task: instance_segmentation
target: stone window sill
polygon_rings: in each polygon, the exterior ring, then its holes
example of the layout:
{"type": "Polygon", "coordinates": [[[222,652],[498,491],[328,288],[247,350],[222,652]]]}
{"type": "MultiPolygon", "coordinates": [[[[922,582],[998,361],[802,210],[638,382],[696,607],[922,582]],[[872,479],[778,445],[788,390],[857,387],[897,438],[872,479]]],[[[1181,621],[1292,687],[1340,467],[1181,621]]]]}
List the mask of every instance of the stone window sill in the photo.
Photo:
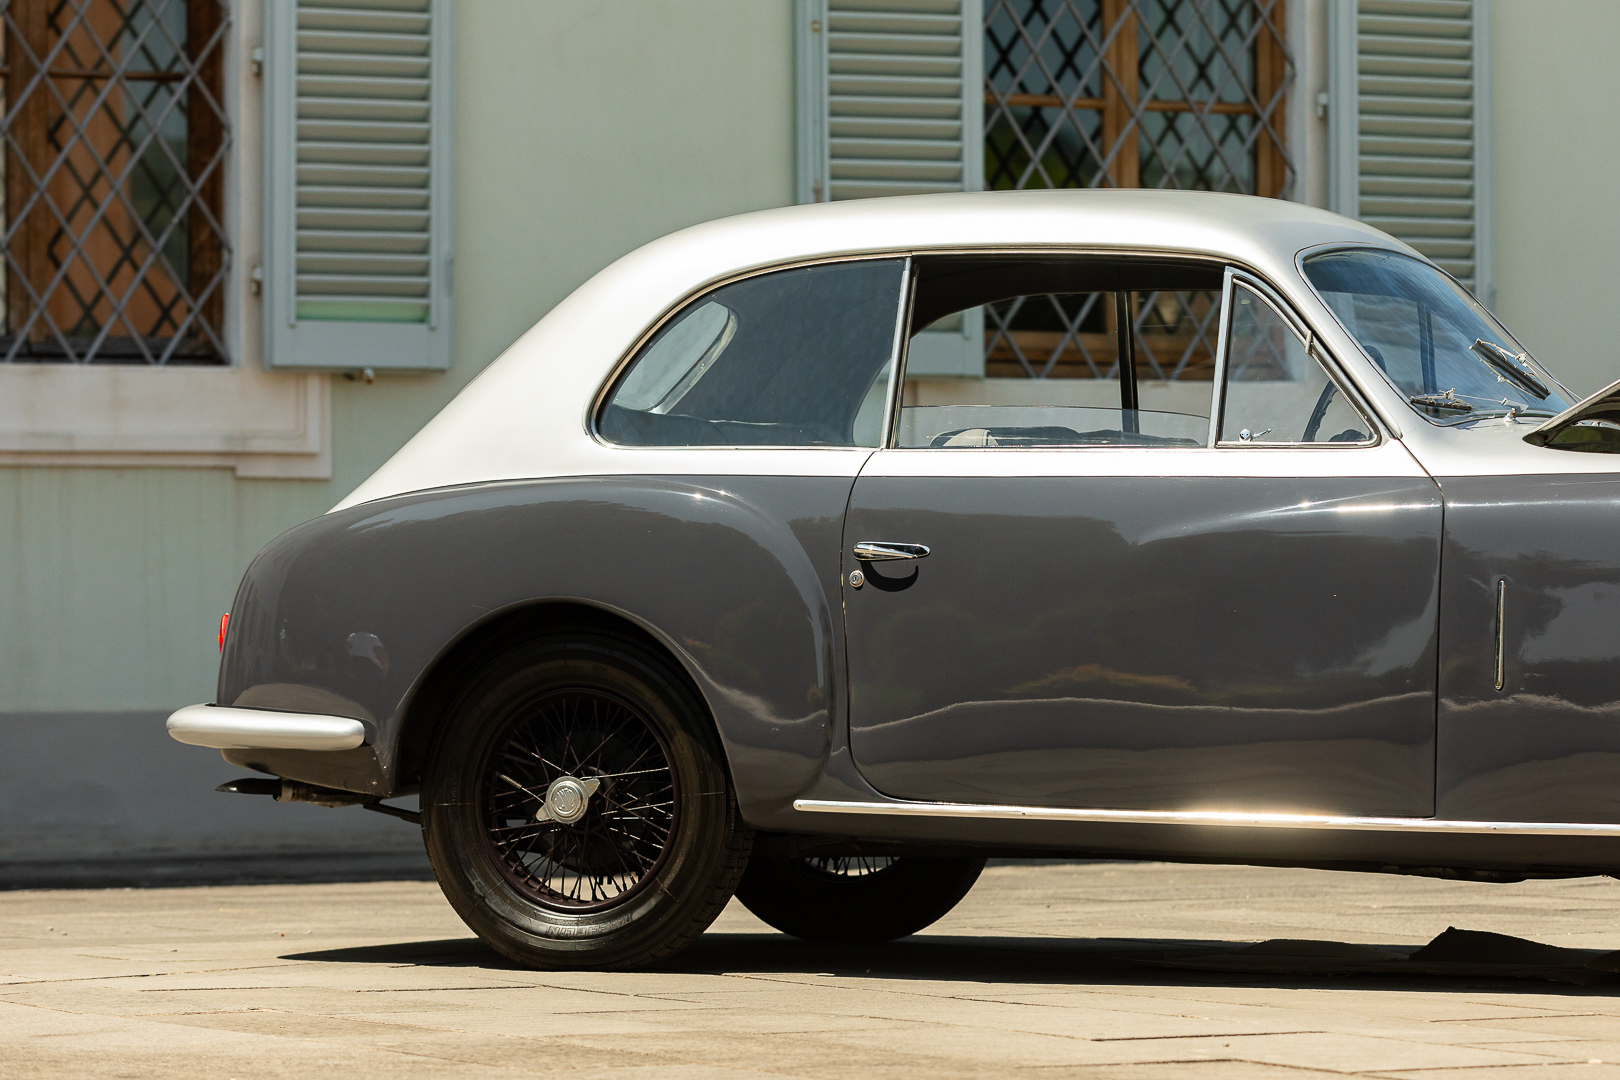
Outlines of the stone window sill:
{"type": "Polygon", "coordinates": [[[162,368],[127,366],[0,365],[0,466],[131,466],[230,467],[242,478],[330,479],[331,475],[330,375],[305,373],[270,373],[250,363],[228,368],[162,368]]]}

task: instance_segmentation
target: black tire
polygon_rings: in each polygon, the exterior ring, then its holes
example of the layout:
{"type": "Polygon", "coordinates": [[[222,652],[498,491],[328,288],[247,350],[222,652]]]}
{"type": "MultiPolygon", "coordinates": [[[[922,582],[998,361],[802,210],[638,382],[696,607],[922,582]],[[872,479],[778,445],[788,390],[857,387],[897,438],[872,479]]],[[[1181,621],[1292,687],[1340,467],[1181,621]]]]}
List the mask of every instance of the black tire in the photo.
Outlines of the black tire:
{"type": "Polygon", "coordinates": [[[424,838],[438,881],[457,914],[492,948],[522,965],[550,969],[635,967],[672,955],[707,928],[729,900],[745,867],[752,834],[742,820],[706,710],[679,672],[657,655],[612,637],[575,635],[528,641],[498,656],[473,677],[455,702],[427,767],[422,798],[424,838]],[[569,777],[576,781],[571,797],[547,797],[569,777]]]}
{"type": "Polygon", "coordinates": [[[836,942],[886,941],[916,933],[941,918],[966,896],[986,865],[984,859],[907,857],[894,859],[757,857],[750,860],[736,897],[760,919],[780,931],[806,940],[836,942]]]}

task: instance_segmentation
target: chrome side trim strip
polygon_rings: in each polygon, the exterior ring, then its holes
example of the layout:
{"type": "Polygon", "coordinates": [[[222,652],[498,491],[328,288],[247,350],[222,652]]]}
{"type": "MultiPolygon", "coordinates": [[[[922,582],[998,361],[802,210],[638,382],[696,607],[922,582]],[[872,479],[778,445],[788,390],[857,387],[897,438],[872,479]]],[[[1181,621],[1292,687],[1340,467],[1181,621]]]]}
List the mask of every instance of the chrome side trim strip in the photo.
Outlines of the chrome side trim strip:
{"type": "Polygon", "coordinates": [[[1219,811],[1148,811],[910,802],[878,803],[855,801],[795,799],[794,809],[802,812],[888,816],[902,816],[989,820],[1002,819],[1086,823],[1191,825],[1227,827],[1309,829],[1347,831],[1431,832],[1457,834],[1488,834],[1604,836],[1620,836],[1620,823],[1551,823],[1457,820],[1219,811]]]}
{"type": "Polygon", "coordinates": [[[169,735],[181,743],[220,749],[292,749],[330,751],[351,749],[364,745],[366,729],[359,719],[326,715],[226,707],[200,704],[181,708],[169,716],[166,725],[169,735]]]}
{"type": "Polygon", "coordinates": [[[1494,684],[1496,691],[1503,691],[1505,684],[1505,604],[1507,583],[1504,578],[1498,581],[1496,603],[1495,652],[1494,684]]]}

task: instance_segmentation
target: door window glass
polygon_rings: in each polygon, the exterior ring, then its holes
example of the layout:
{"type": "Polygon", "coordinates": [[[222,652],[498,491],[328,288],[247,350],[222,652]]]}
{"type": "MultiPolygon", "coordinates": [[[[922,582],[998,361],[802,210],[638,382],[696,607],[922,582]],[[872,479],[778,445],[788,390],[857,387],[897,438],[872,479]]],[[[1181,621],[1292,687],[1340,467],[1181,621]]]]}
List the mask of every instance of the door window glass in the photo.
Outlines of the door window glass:
{"type": "Polygon", "coordinates": [[[1193,447],[1207,445],[1222,271],[1207,264],[1146,259],[944,256],[917,259],[911,322],[914,348],[920,336],[964,325],[982,325],[986,345],[982,376],[943,378],[906,376],[896,445],[914,448],[1062,447],[1193,447]]]}
{"type": "Polygon", "coordinates": [[[1365,443],[1371,436],[1371,428],[1279,312],[1256,292],[1239,282],[1233,288],[1225,374],[1225,389],[1219,440],[1227,444],[1365,443]]]}
{"type": "Polygon", "coordinates": [[[641,351],[613,391],[597,423],[600,434],[611,442],[635,446],[741,445],[768,446],[879,446],[905,266],[903,258],[818,265],[756,276],[712,291],[669,321],[641,351]]]}

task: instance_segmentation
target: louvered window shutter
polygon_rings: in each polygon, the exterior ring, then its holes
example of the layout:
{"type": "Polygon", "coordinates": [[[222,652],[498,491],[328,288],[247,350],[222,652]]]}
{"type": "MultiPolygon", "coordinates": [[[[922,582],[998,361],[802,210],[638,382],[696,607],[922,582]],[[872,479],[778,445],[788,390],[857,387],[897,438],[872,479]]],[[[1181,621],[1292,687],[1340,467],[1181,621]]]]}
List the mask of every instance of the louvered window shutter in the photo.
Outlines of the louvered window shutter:
{"type": "Polygon", "coordinates": [[[446,369],[450,362],[450,0],[267,0],[265,10],[266,231],[263,276],[268,367],[327,369],[446,369]]]}
{"type": "MultiPolygon", "coordinates": [[[[983,183],[982,0],[797,0],[798,82],[798,197],[801,202],[836,201],[877,196],[982,190],[983,183]]],[[[950,329],[918,336],[912,343],[907,373],[919,375],[983,375],[982,323],[976,311],[950,329]]]]}
{"type": "Polygon", "coordinates": [[[1490,240],[1490,203],[1488,3],[1483,0],[1349,0],[1335,7],[1333,95],[1330,116],[1333,128],[1333,202],[1338,212],[1357,217],[1403,240],[1452,273],[1488,304],[1493,303],[1490,240]]]}

